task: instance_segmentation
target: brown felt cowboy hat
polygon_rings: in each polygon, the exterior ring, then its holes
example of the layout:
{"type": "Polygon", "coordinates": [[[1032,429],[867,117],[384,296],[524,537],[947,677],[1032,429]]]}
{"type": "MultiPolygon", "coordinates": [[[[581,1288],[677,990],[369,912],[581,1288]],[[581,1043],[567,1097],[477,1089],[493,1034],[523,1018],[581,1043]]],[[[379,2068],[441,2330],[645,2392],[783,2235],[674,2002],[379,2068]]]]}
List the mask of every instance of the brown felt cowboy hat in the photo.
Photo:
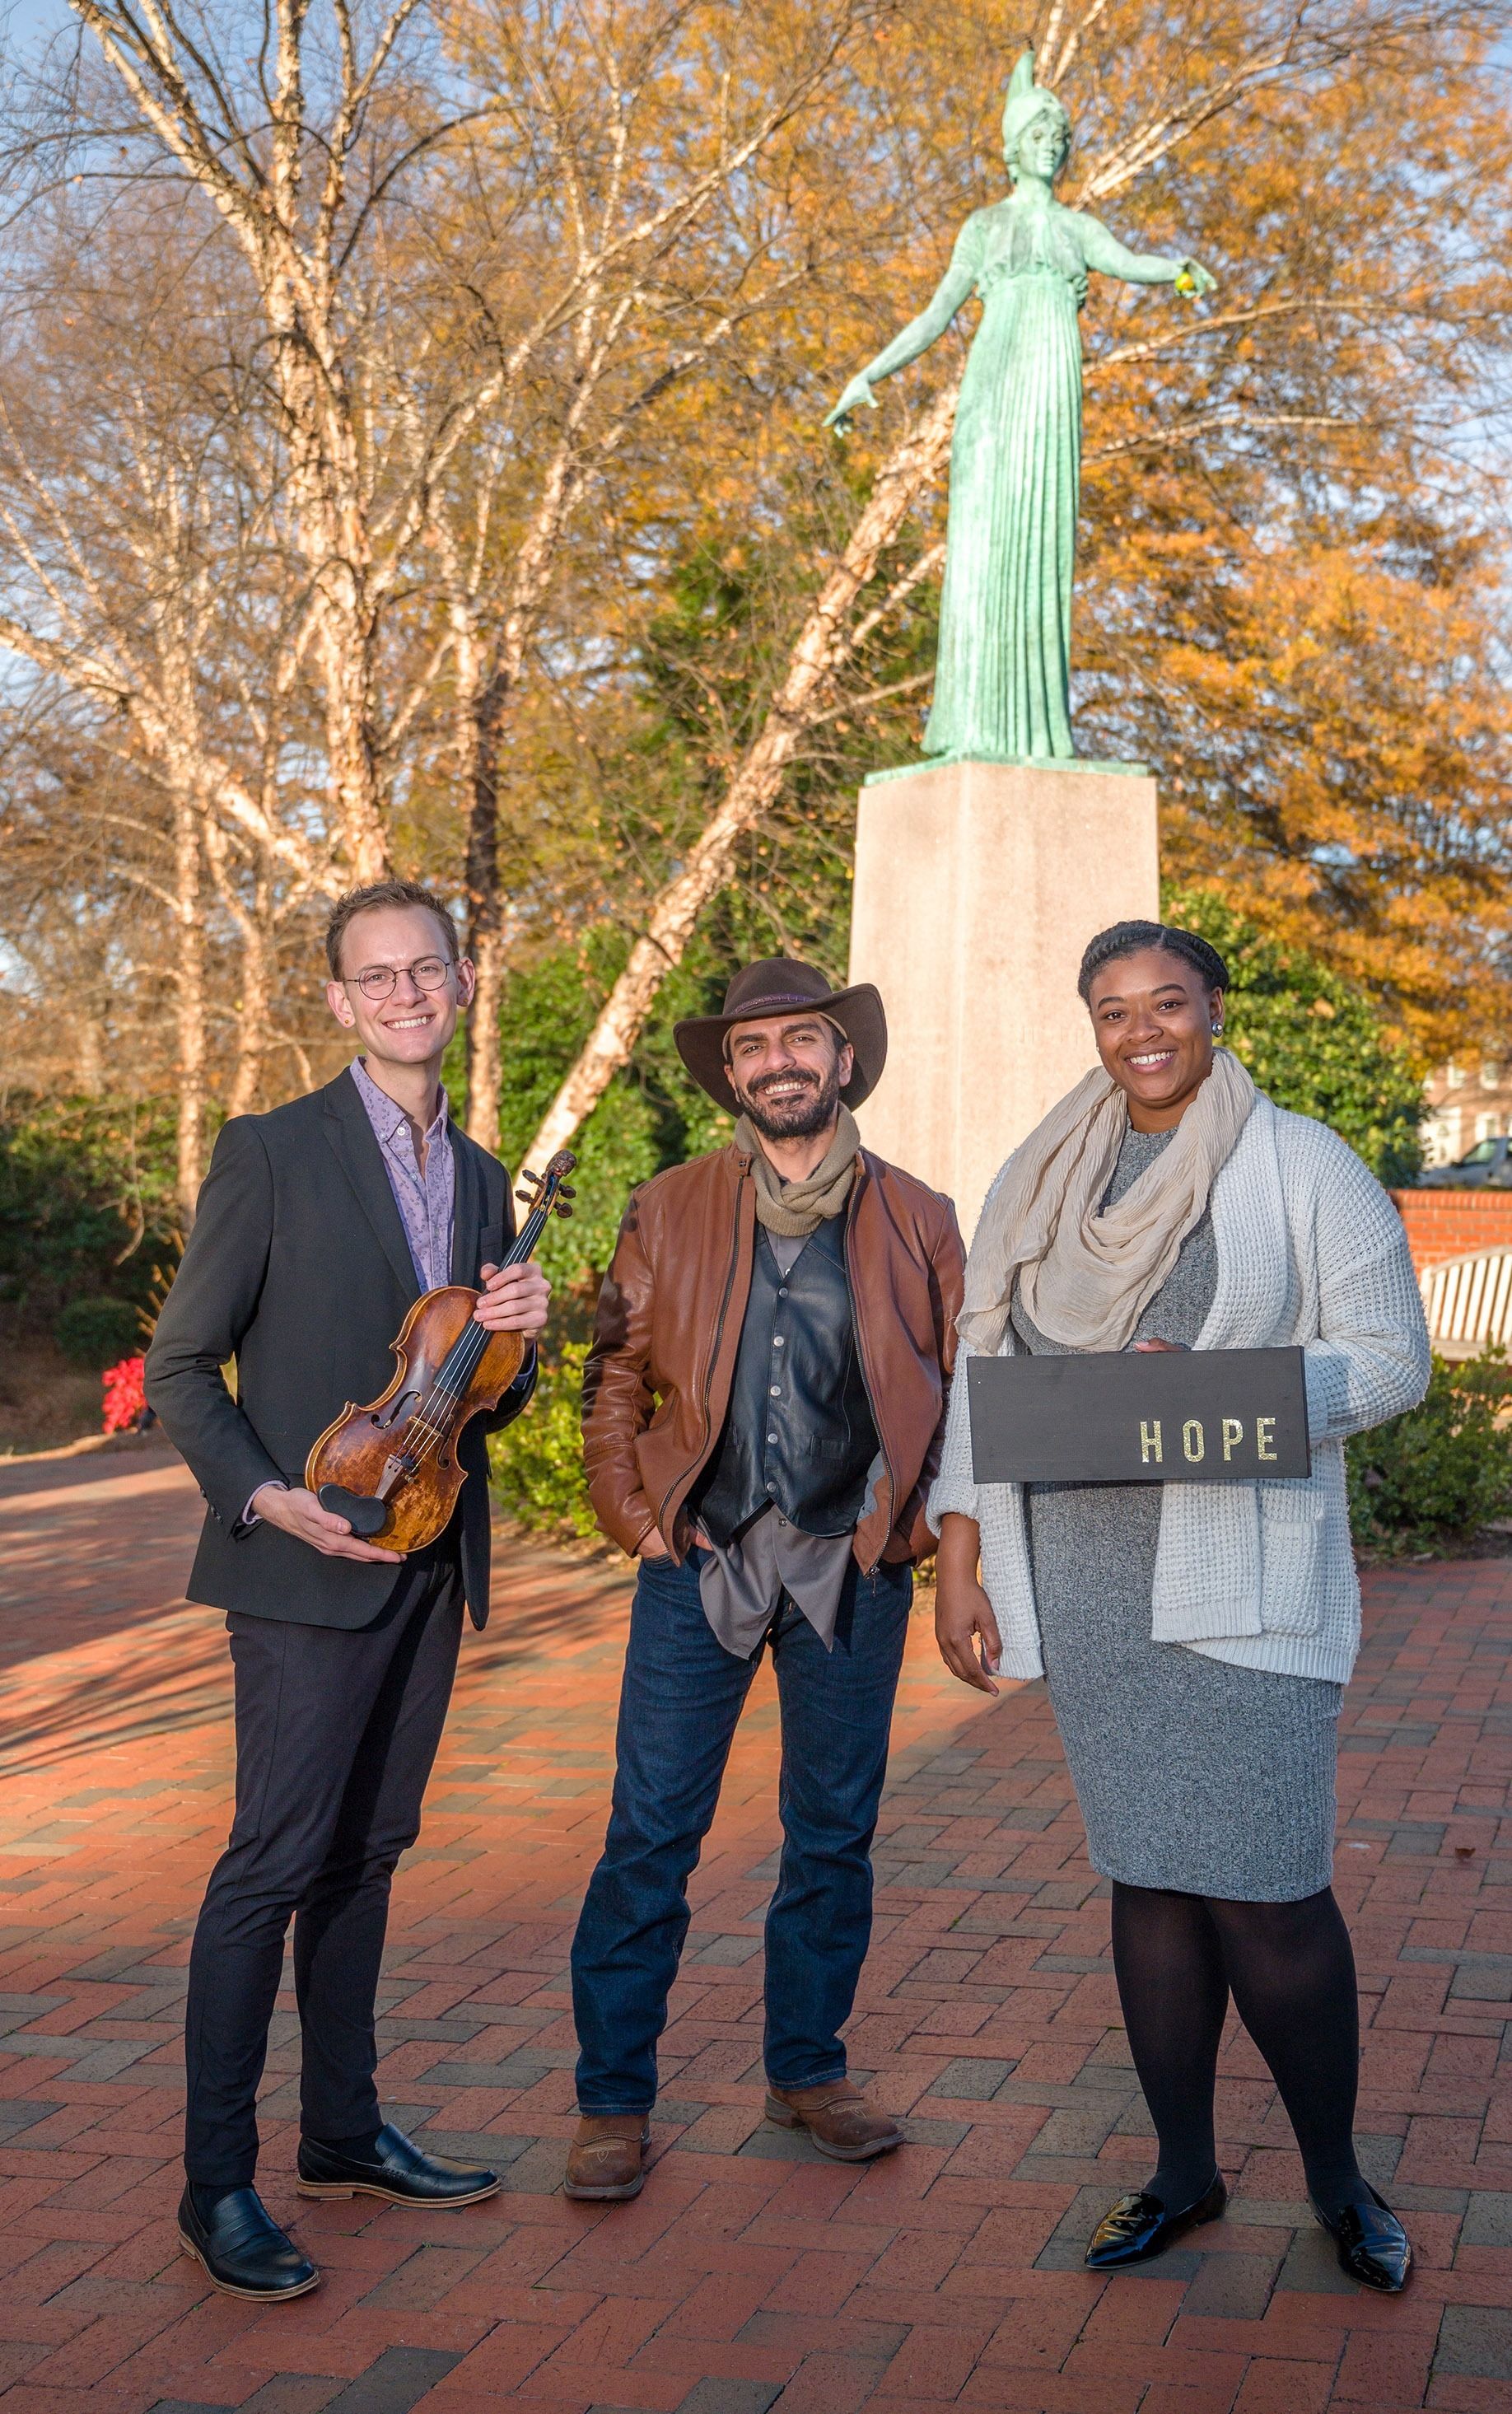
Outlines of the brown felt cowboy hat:
{"type": "Polygon", "coordinates": [[[689,1072],[719,1105],[730,1110],[734,1103],[726,1070],[725,1044],[730,1028],[739,1022],[801,1013],[805,1008],[816,1009],[839,1029],[855,1054],[852,1076],[840,1094],[846,1106],[857,1107],[877,1084],[886,1061],[887,1035],[885,1015],[879,991],[869,983],[834,991],[818,969],[786,957],[762,960],[742,969],[728,985],[722,1014],[684,1019],[674,1026],[674,1043],[689,1072]]]}

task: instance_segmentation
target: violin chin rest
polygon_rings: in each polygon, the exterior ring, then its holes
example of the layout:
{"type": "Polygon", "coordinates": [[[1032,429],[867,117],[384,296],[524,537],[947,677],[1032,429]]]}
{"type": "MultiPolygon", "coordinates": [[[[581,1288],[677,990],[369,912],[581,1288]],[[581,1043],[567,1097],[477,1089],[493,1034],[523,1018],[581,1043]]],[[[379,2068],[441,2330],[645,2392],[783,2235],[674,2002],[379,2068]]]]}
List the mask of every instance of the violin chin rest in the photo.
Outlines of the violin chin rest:
{"type": "Polygon", "coordinates": [[[380,1531],[389,1519],[389,1508],[385,1502],[373,1497],[357,1495],[338,1484],[328,1483],[319,1487],[318,1497],[320,1506],[330,1513],[346,1518],[355,1535],[363,1539],[370,1539],[380,1531]]]}

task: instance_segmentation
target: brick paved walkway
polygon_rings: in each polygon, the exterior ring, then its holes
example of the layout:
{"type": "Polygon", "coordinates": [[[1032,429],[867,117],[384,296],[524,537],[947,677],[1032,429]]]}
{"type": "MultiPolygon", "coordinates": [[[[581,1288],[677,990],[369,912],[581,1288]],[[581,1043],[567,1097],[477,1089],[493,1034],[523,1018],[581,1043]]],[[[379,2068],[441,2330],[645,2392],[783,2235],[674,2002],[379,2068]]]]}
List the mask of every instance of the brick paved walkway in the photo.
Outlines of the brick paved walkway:
{"type": "Polygon", "coordinates": [[[173,2247],[183,1970],[198,1889],[228,1820],[227,1666],[215,1618],[178,1601],[198,1499],[177,1464],[151,1453],[0,1469],[0,2404],[12,2414],[181,2414],[234,2405],[256,2414],[488,2414],[506,2407],[562,2414],[829,2414],[958,2407],[1071,2414],[1290,2414],[1429,2407],[1482,2414],[1512,2406],[1512,1858],[1496,1855],[1509,1759],[1512,1563],[1483,1563],[1372,1578],[1367,1654],[1347,1705],[1339,1888],[1356,1932],[1370,2021],[1361,2117],[1371,2169],[1411,2218],[1421,2271],[1401,2302],[1354,2293],[1304,2214],[1299,2169],[1261,2064],[1238,2036],[1224,2052],[1220,2149],[1238,2198],[1229,2218],[1144,2273],[1100,2283],[1078,2265],[1094,2211],[1148,2170],[1150,2142],[1116,2017],[1106,1926],[1043,1695],[1030,1686],[984,1709],[944,1679],[921,1622],[912,1647],[884,1825],[878,1925],[852,2048],[912,2141],[887,2163],[853,2173],[760,2122],[758,1920],[772,1873],[774,1700],[760,1684],[696,1891],[694,1928],[667,2049],[656,2170],[633,2207],[573,2208],[555,2191],[571,2100],[565,1960],[574,1904],[601,1832],[625,1590],[612,1575],[535,1556],[504,1580],[489,1635],[471,1638],[423,1840],[400,1874],[385,2000],[386,2101],[421,2136],[507,2165],[508,2193],[450,2218],[293,2198],[293,2012],[280,2011],[264,2107],[265,2190],[329,2273],[316,2296],[274,2313],[215,2297],[173,2247]]]}

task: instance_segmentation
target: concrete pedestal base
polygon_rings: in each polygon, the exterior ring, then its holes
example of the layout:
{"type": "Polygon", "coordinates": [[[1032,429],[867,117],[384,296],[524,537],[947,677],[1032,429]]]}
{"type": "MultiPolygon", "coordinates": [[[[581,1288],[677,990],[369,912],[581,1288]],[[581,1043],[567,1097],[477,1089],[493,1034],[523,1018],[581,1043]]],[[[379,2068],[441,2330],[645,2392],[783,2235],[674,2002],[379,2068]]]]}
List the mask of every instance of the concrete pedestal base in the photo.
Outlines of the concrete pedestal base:
{"type": "Polygon", "coordinates": [[[858,1118],[867,1146],[954,1198],[969,1240],[988,1185],[1006,1155],[1097,1060],[1088,1017],[1075,990],[1081,954],[1092,934],[1120,918],[1159,916],[1155,782],[1135,770],[963,761],[880,775],[862,789],[857,829],[850,980],[875,982],[885,1002],[890,1036],[887,1070],[858,1118]]]}

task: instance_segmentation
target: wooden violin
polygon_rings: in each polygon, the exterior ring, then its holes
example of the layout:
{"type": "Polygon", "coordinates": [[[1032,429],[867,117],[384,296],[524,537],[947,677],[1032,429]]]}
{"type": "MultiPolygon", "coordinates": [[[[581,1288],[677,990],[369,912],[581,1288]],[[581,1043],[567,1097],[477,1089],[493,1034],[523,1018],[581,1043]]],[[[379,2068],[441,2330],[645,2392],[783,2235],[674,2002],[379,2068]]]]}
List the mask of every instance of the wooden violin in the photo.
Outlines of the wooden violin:
{"type": "MultiPolygon", "coordinates": [[[[305,1468],[304,1483],[328,1512],[347,1518],[354,1534],[406,1554],[435,1542],[449,1523],[466,1473],[455,1447],[463,1426],[478,1412],[494,1408],[521,1368],[528,1338],[518,1333],[490,1331],[474,1319],[480,1292],[463,1285],[437,1288],[415,1301],[393,1347],[397,1370],[382,1396],[363,1408],[349,1404],[311,1447],[305,1468]]],[[[506,1267],[528,1260],[553,1214],[571,1216],[573,1193],[565,1181],[577,1163],[570,1151],[554,1155],[544,1175],[522,1174],[531,1188],[515,1194],[526,1207],[526,1220],[501,1262],[506,1267]]]]}

